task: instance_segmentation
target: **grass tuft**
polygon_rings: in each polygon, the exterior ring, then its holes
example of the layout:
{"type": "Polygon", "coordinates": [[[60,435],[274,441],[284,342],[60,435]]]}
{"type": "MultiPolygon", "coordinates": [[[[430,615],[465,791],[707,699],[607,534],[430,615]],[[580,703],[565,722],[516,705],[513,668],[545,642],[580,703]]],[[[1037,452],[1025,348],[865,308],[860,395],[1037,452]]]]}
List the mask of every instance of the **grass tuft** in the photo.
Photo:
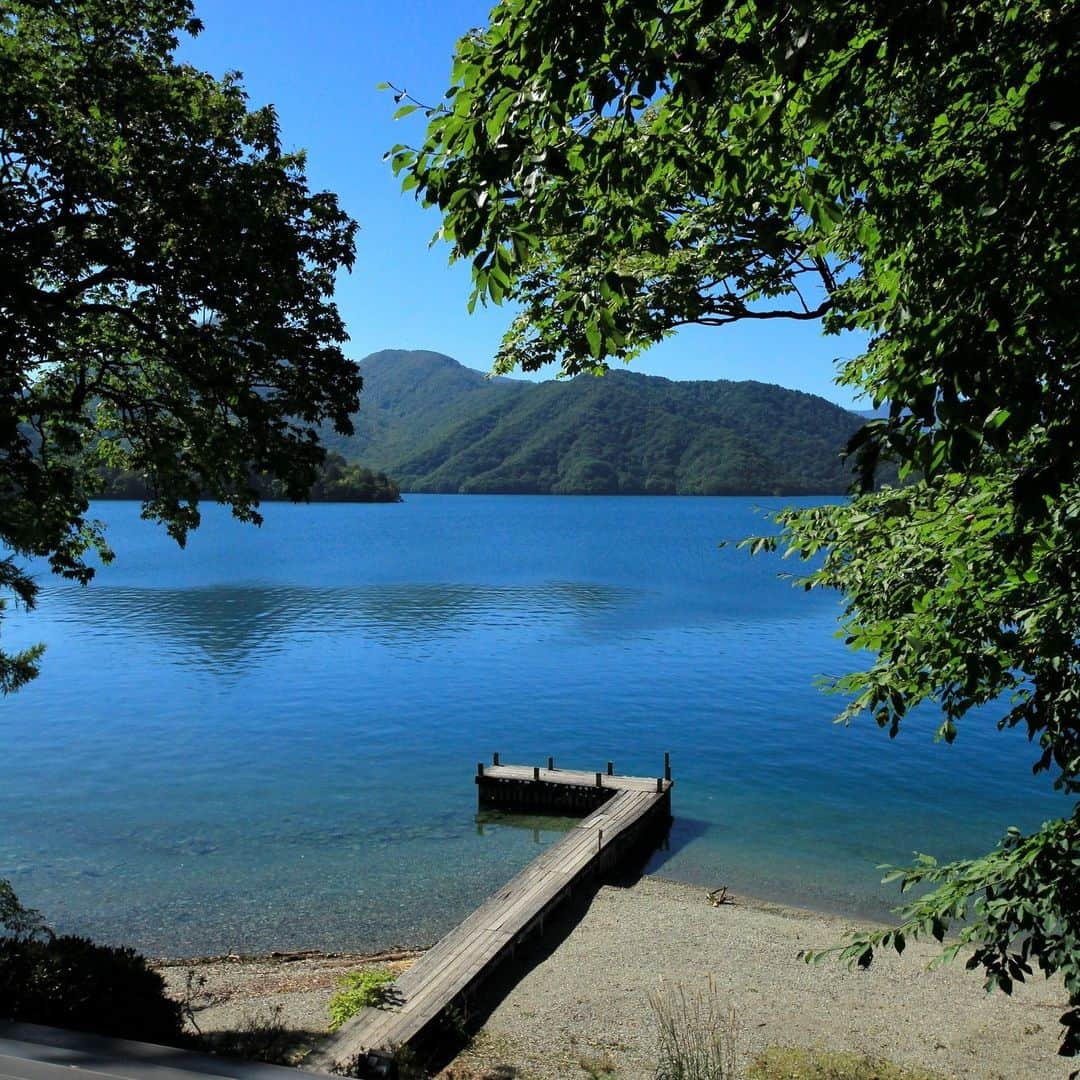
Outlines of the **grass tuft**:
{"type": "Polygon", "coordinates": [[[330,999],[328,1006],[330,1017],[330,1030],[334,1031],[365,1007],[378,1007],[387,1001],[393,977],[387,970],[376,968],[346,973],[339,982],[341,989],[330,999]]]}
{"type": "Polygon", "coordinates": [[[796,1047],[770,1047],[749,1067],[746,1080],[946,1080],[941,1075],[924,1070],[904,1068],[886,1060],[856,1053],[813,1050],[796,1047]]]}
{"type": "Polygon", "coordinates": [[[735,1080],[737,1059],[737,1026],[734,1010],[721,1007],[711,975],[706,990],[688,994],[681,985],[674,988],[663,987],[650,997],[657,1028],[657,1063],[654,1073],[655,1080],[735,1080]]]}

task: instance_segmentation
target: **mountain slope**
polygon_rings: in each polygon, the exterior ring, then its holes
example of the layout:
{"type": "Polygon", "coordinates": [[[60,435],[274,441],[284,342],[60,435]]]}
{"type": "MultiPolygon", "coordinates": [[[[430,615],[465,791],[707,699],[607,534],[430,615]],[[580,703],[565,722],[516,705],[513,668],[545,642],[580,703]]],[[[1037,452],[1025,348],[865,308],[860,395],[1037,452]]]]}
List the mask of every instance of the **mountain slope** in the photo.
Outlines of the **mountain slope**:
{"type": "Polygon", "coordinates": [[[849,474],[838,455],[860,418],[820,398],[756,382],[703,381],[679,382],[622,371],[537,384],[507,379],[491,380],[441,354],[391,351],[371,355],[360,365],[366,383],[353,439],[328,439],[329,446],[349,458],[392,474],[405,491],[513,493],[795,494],[843,492],[849,485],[849,474]]]}
{"type": "Polygon", "coordinates": [[[477,409],[482,410],[504,397],[513,397],[531,384],[507,379],[491,379],[443,354],[428,351],[384,350],[367,356],[359,365],[364,381],[361,409],[353,415],[355,435],[347,439],[331,431],[324,432],[322,438],[328,449],[341,453],[350,460],[361,460],[369,467],[383,470],[396,464],[426,443],[432,432],[477,409]]]}

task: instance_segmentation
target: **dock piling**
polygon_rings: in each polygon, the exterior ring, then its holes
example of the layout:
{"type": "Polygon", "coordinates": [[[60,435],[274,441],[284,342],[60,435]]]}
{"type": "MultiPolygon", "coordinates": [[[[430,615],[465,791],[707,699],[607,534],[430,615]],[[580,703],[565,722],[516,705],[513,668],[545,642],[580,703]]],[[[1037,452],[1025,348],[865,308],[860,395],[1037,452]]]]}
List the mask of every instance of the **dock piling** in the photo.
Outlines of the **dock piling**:
{"type": "Polygon", "coordinates": [[[496,766],[500,765],[500,754],[498,751],[494,751],[492,757],[492,765],[496,766]]]}
{"type": "Polygon", "coordinates": [[[533,766],[533,780],[538,782],[540,778],[539,773],[540,772],[539,767],[533,766]]]}
{"type": "Polygon", "coordinates": [[[554,756],[549,756],[547,760],[547,768],[549,772],[554,770],[554,756]]]}
{"type": "Polygon", "coordinates": [[[664,758],[664,779],[670,781],[671,779],[670,753],[665,751],[664,758]]]}

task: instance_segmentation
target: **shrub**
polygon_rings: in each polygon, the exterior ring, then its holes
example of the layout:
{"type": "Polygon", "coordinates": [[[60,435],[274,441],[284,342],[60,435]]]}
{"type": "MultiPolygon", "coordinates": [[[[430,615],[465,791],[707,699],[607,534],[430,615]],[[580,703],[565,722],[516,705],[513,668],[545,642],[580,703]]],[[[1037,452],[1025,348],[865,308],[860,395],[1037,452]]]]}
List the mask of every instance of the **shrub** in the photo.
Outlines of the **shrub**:
{"type": "Polygon", "coordinates": [[[387,1001],[393,977],[389,972],[383,969],[374,968],[366,970],[346,973],[338,984],[342,987],[330,1000],[328,1005],[330,1016],[330,1030],[336,1030],[364,1007],[378,1007],[387,1001]]]}
{"type": "Polygon", "coordinates": [[[151,969],[144,958],[128,948],[97,945],[85,938],[70,936],[40,938],[0,937],[0,1015],[23,1021],[151,1042],[176,1042],[182,1039],[182,1006],[166,997],[163,977],[151,969]]]}
{"type": "Polygon", "coordinates": [[[102,946],[77,936],[56,936],[37,911],[23,907],[8,881],[0,879],[0,1017],[151,1042],[182,1042],[182,1005],[166,997],[163,977],[149,967],[145,959],[129,948],[102,946]]]}

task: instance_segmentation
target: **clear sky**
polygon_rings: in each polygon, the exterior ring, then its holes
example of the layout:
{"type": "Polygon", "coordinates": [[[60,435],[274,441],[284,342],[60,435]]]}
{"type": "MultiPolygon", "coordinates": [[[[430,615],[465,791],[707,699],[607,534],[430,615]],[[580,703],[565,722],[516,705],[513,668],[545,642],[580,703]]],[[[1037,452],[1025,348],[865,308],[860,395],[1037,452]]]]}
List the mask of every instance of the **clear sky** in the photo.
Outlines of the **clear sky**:
{"type": "MultiPolygon", "coordinates": [[[[196,12],[206,25],[202,35],[181,47],[181,58],[217,75],[239,69],[254,107],[272,102],[279,114],[284,146],[308,150],[308,175],[313,188],[335,190],[345,210],[360,223],[355,269],[338,283],[337,300],[352,340],[346,351],[356,359],[382,348],[425,348],[449,354],[470,367],[487,370],[512,312],[496,307],[467,314],[468,265],[448,265],[448,247],[428,245],[440,222],[435,211],[421,209],[410,195],[402,195],[383,154],[394,144],[420,141],[424,124],[421,113],[395,123],[393,95],[375,90],[380,82],[393,82],[423,101],[437,102],[448,83],[453,44],[471,27],[485,25],[490,0],[382,0],[196,0],[196,12]]],[[[849,393],[834,384],[835,358],[858,354],[860,339],[822,336],[816,324],[774,322],[716,328],[689,327],[634,361],[633,369],[676,379],[750,378],[812,392],[845,405],[853,404],[849,393]]]]}

